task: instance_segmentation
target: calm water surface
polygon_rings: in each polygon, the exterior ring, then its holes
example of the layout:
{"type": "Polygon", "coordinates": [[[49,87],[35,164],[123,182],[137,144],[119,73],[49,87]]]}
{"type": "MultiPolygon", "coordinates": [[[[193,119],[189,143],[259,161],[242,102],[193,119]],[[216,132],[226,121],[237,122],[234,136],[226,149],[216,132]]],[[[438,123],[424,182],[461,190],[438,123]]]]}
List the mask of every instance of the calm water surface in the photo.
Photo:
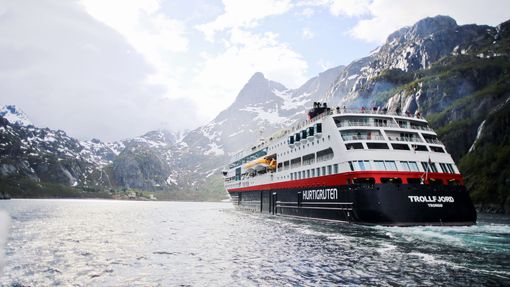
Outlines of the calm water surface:
{"type": "Polygon", "coordinates": [[[437,285],[477,286],[482,285],[510,285],[510,220],[504,217],[480,216],[479,225],[471,227],[367,227],[348,224],[338,224],[251,214],[235,211],[229,203],[138,202],[95,200],[0,200],[0,208],[8,212],[12,220],[11,227],[5,250],[5,266],[0,278],[1,286],[23,285],[38,286],[226,286],[376,285],[387,286],[403,285],[412,286],[437,285]]]}

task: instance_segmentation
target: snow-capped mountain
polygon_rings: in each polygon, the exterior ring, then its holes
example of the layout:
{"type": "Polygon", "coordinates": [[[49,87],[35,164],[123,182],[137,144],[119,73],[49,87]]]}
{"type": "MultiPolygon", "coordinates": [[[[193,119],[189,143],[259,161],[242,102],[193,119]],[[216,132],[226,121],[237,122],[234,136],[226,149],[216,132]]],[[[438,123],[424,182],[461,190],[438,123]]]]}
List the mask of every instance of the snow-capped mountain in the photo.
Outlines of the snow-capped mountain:
{"type": "Polygon", "coordinates": [[[25,126],[32,125],[32,122],[30,121],[25,113],[19,109],[14,105],[7,105],[2,107],[0,111],[0,116],[6,119],[11,123],[25,126]]]}
{"type": "Polygon", "coordinates": [[[0,118],[0,174],[1,178],[16,177],[27,177],[35,181],[54,182],[71,186],[101,185],[106,184],[97,173],[102,171],[103,159],[98,159],[92,154],[86,151],[79,141],[70,137],[63,131],[55,131],[47,128],[41,129],[31,125],[27,126],[11,123],[4,118],[0,118]]]}
{"type": "Polygon", "coordinates": [[[340,66],[326,71],[311,79],[297,89],[289,89],[279,83],[266,79],[262,73],[255,73],[239,93],[233,104],[221,113],[208,124],[189,133],[182,141],[194,152],[219,156],[229,154],[256,142],[262,136],[267,136],[282,128],[286,127],[299,120],[304,120],[306,116],[305,111],[328,90],[344,68],[340,66]]]}
{"type": "MultiPolygon", "coordinates": [[[[124,171],[122,160],[128,159],[128,154],[143,149],[147,150],[156,155],[149,162],[159,159],[167,165],[171,160],[169,148],[175,144],[176,135],[166,131],[153,131],[139,137],[118,142],[106,143],[96,139],[88,141],[80,141],[67,135],[64,131],[45,128],[39,128],[32,125],[25,125],[0,117],[0,178],[26,177],[36,182],[54,182],[70,186],[95,187],[111,187],[120,186],[150,189],[150,185],[138,185],[128,184],[123,179],[126,175],[117,171],[117,167],[124,171]]],[[[153,186],[165,185],[169,172],[164,175],[163,181],[152,180],[157,174],[151,169],[145,176],[153,186]]],[[[21,111],[10,106],[8,115],[24,115],[21,111]]],[[[143,163],[131,162],[129,169],[133,170],[140,165],[143,172],[143,163]]],[[[133,178],[141,182],[140,178],[133,178]]]]}

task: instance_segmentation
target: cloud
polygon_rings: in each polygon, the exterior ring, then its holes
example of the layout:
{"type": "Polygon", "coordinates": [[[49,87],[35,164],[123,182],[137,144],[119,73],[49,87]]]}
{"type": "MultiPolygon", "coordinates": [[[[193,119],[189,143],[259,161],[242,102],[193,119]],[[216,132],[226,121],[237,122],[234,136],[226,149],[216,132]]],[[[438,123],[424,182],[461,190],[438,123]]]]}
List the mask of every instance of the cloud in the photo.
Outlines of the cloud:
{"type": "Polygon", "coordinates": [[[328,2],[329,8],[332,15],[338,16],[342,15],[349,16],[359,16],[369,13],[369,8],[370,0],[333,0],[328,2]]]}
{"type": "MultiPolygon", "coordinates": [[[[496,25],[509,19],[508,12],[510,8],[510,2],[503,0],[474,0],[470,1],[456,0],[442,1],[444,0],[417,0],[413,1],[401,0],[375,0],[370,2],[364,2],[364,7],[359,7],[359,11],[369,15],[368,18],[360,19],[354,27],[348,33],[354,37],[370,42],[379,43],[383,43],[386,39],[388,35],[402,27],[412,25],[422,18],[439,15],[447,15],[452,17],[460,24],[469,24],[474,23],[481,24],[496,25]]],[[[356,13],[351,13],[350,16],[356,16],[356,13]]]]}
{"type": "Polygon", "coordinates": [[[214,39],[216,33],[228,29],[237,28],[246,28],[255,26],[262,19],[269,16],[282,14],[290,10],[292,6],[290,0],[265,0],[253,1],[247,0],[243,1],[239,0],[223,0],[224,9],[224,13],[211,22],[196,26],[197,29],[204,33],[207,39],[212,42],[214,39]]]}
{"type": "MultiPolygon", "coordinates": [[[[292,48],[289,44],[280,42],[278,34],[270,31],[262,32],[253,32],[263,19],[272,16],[286,14],[293,6],[290,0],[273,0],[251,1],[223,0],[224,12],[211,22],[194,26],[198,31],[202,32],[206,40],[220,46],[216,53],[206,52],[202,53],[202,64],[193,82],[198,84],[193,93],[202,95],[199,102],[201,107],[215,107],[216,112],[228,106],[249,78],[256,72],[263,72],[267,78],[277,81],[290,87],[295,87],[303,83],[307,78],[306,72],[309,66],[304,58],[292,48]],[[221,38],[216,36],[221,32],[221,38]],[[200,89],[204,92],[196,92],[200,89]]],[[[304,37],[313,37],[312,32],[308,29],[304,37]]],[[[203,113],[209,112],[204,109],[203,113]]]]}
{"type": "Polygon", "coordinates": [[[291,87],[295,87],[301,84],[307,79],[306,72],[308,65],[301,55],[293,50],[287,45],[278,41],[278,35],[270,32],[258,34],[238,29],[233,29],[223,51],[215,55],[209,54],[202,54],[204,64],[194,81],[201,84],[205,90],[201,102],[201,106],[220,105],[224,108],[230,104],[233,96],[237,94],[250,77],[256,72],[260,71],[264,73],[267,78],[279,81],[291,87]]]}
{"type": "MultiPolygon", "coordinates": [[[[192,101],[179,98],[168,99],[165,85],[148,83],[147,76],[155,74],[156,68],[146,58],[115,30],[91,18],[77,2],[53,0],[45,1],[14,1],[6,3],[0,16],[0,33],[2,37],[0,44],[0,104],[15,104],[25,111],[36,125],[66,130],[72,136],[84,139],[95,137],[105,140],[114,140],[139,135],[153,129],[164,128],[175,130],[189,128],[191,124],[199,124],[196,106],[192,101]]],[[[150,12],[152,8],[148,5],[144,11],[150,12]]]]}
{"type": "Polygon", "coordinates": [[[188,48],[189,42],[186,36],[186,29],[184,23],[168,17],[161,11],[160,1],[156,0],[146,0],[142,1],[134,0],[112,0],[108,1],[96,0],[80,0],[80,3],[91,16],[109,26],[122,35],[135,50],[142,55],[145,59],[154,69],[153,73],[148,78],[149,82],[164,85],[170,88],[176,85],[178,76],[172,66],[173,55],[177,53],[187,52],[188,48]]]}
{"type": "Polygon", "coordinates": [[[313,16],[315,12],[314,11],[312,8],[308,7],[305,8],[300,11],[296,13],[297,15],[302,16],[306,18],[309,18],[313,16]]]}
{"type": "Polygon", "coordinates": [[[306,40],[312,39],[314,36],[314,34],[310,28],[307,28],[305,27],[302,32],[302,38],[306,40]]]}

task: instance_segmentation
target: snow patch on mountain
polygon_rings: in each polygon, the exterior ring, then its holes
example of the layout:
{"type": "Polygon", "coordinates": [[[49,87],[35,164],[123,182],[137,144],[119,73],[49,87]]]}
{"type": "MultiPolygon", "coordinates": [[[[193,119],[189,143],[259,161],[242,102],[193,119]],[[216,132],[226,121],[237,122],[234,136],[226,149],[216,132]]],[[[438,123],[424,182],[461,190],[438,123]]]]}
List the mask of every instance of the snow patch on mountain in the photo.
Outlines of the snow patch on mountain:
{"type": "Polygon", "coordinates": [[[207,155],[213,155],[217,156],[224,155],[225,153],[223,149],[219,146],[218,146],[216,142],[213,142],[209,144],[209,150],[205,151],[204,154],[207,155]]]}
{"type": "Polygon", "coordinates": [[[275,95],[283,100],[283,104],[281,105],[280,109],[285,110],[292,110],[303,107],[310,99],[309,100],[310,93],[304,93],[298,96],[295,96],[292,90],[285,90],[281,91],[274,89],[273,92],[275,95]]]}
{"type": "Polygon", "coordinates": [[[244,111],[250,112],[256,114],[254,118],[256,120],[266,121],[267,122],[271,124],[282,124],[288,121],[289,120],[285,117],[280,116],[278,110],[278,106],[276,105],[274,109],[267,110],[263,107],[253,106],[249,106],[239,110],[244,111]]]}
{"type": "Polygon", "coordinates": [[[14,105],[7,105],[2,107],[0,111],[0,116],[4,117],[6,119],[11,123],[25,126],[32,125],[32,122],[30,121],[25,113],[14,105]]]}

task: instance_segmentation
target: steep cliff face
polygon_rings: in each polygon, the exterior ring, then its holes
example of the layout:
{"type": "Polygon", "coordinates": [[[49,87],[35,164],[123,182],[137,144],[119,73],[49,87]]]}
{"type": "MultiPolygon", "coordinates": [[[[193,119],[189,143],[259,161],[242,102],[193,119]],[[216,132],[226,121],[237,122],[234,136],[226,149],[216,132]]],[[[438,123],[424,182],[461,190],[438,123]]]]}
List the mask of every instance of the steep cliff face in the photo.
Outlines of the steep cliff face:
{"type": "Polygon", "coordinates": [[[129,146],[125,148],[113,162],[112,169],[115,180],[117,185],[127,188],[132,188],[146,190],[157,190],[167,186],[167,179],[170,171],[170,167],[167,161],[163,158],[161,156],[157,149],[153,149],[141,146],[129,146]]]}
{"type": "MultiPolygon", "coordinates": [[[[380,105],[385,103],[385,93],[408,82],[412,81],[416,72],[426,70],[430,68],[439,61],[449,56],[470,54],[484,50],[483,57],[498,55],[495,51],[485,50],[501,34],[497,28],[486,26],[470,25],[458,26],[453,18],[446,16],[437,16],[432,18],[426,18],[409,27],[402,28],[389,36],[386,42],[369,56],[356,61],[347,66],[340,78],[335,82],[334,87],[327,95],[328,100],[342,105],[357,106],[365,106],[380,105]]],[[[409,99],[406,108],[412,112],[419,107],[409,99]]]]}

